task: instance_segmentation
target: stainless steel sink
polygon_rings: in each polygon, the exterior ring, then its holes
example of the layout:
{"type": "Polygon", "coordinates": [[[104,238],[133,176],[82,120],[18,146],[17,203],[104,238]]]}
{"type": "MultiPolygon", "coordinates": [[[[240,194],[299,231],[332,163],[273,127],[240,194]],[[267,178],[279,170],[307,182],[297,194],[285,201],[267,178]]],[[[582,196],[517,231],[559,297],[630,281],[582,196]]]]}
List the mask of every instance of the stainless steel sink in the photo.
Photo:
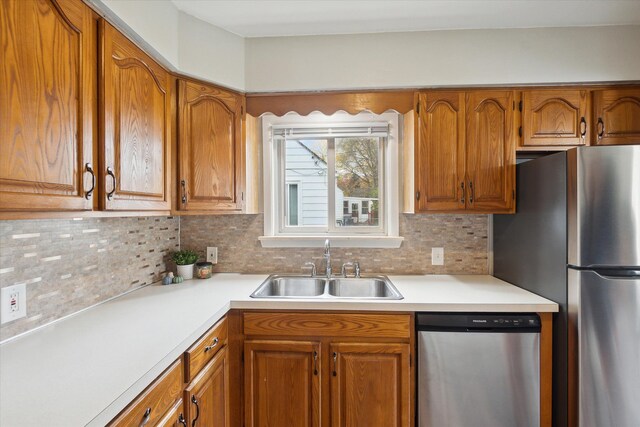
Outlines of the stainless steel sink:
{"type": "Polygon", "coordinates": [[[384,276],[379,276],[375,277],[349,278],[337,278],[329,280],[328,293],[333,296],[344,298],[386,299],[402,299],[402,296],[391,282],[384,276]]]}
{"type": "Polygon", "coordinates": [[[287,276],[271,275],[250,297],[259,298],[267,298],[271,297],[286,298],[300,298],[320,296],[323,295],[325,288],[325,279],[308,277],[292,276],[287,276]]]}
{"type": "Polygon", "coordinates": [[[271,275],[251,294],[251,298],[292,298],[331,299],[358,299],[381,300],[399,300],[404,298],[386,276],[378,276],[354,278],[334,277],[329,280],[320,277],[277,275],[271,275]]]}

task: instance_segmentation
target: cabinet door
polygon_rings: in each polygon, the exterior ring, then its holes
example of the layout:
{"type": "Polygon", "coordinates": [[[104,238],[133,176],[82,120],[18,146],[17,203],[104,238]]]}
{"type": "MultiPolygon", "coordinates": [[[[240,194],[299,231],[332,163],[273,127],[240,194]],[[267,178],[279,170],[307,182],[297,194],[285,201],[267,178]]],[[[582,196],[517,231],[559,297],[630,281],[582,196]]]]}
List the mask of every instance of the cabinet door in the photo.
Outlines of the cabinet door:
{"type": "Polygon", "coordinates": [[[465,184],[464,180],[465,160],[464,152],[465,140],[465,113],[464,92],[427,92],[419,94],[419,134],[415,150],[415,168],[416,212],[439,211],[465,210],[465,184]]]}
{"type": "Polygon", "coordinates": [[[229,414],[229,377],[227,359],[227,348],[223,348],[218,353],[195,378],[185,390],[184,394],[186,418],[187,424],[192,427],[229,427],[230,423],[229,414]]]}
{"type": "Polygon", "coordinates": [[[467,209],[479,212],[512,212],[515,207],[515,96],[514,91],[476,91],[466,93],[466,153],[467,209]]]}
{"type": "Polygon", "coordinates": [[[96,22],[90,9],[78,0],[3,0],[0,4],[0,48],[1,52],[0,89],[0,210],[60,211],[69,210],[92,210],[93,198],[91,172],[93,168],[94,121],[96,96],[96,22]]]}
{"type": "Polygon", "coordinates": [[[628,144],[640,144],[640,88],[629,88],[627,89],[619,89],[599,90],[594,92],[594,113],[595,133],[594,144],[599,145],[628,144]]]}
{"type": "Polygon", "coordinates": [[[285,426],[290,427],[319,427],[321,422],[320,407],[320,345],[316,342],[282,341],[245,341],[245,418],[247,427],[285,426]]]}
{"type": "Polygon", "coordinates": [[[241,135],[241,122],[243,103],[242,96],[233,93],[190,81],[179,80],[179,140],[178,144],[179,160],[179,196],[178,205],[180,210],[195,210],[212,211],[241,209],[241,183],[243,168],[243,147],[241,135]]]}
{"type": "Polygon", "coordinates": [[[361,426],[374,427],[406,427],[410,426],[410,398],[411,393],[409,360],[410,356],[410,344],[369,343],[335,343],[330,345],[331,369],[331,426],[336,427],[357,427],[361,426]]]}
{"type": "Polygon", "coordinates": [[[103,208],[109,210],[170,210],[170,204],[168,183],[170,166],[169,158],[170,86],[170,76],[166,71],[109,24],[102,22],[101,44],[102,54],[102,75],[101,88],[103,96],[102,125],[104,157],[101,173],[105,181],[104,187],[103,208]]]}
{"type": "Polygon", "coordinates": [[[529,90],[523,92],[523,133],[521,147],[534,147],[538,149],[545,146],[574,146],[585,145],[589,139],[588,133],[591,129],[587,122],[588,118],[588,98],[589,92],[585,90],[529,90]]]}

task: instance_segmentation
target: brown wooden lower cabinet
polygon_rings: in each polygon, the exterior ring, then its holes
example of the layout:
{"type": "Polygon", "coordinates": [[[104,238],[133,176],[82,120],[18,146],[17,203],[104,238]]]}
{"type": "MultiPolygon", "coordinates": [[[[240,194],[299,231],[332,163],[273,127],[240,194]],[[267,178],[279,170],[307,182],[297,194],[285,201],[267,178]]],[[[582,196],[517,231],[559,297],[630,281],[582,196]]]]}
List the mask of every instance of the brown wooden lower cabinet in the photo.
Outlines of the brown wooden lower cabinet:
{"type": "Polygon", "coordinates": [[[245,427],[285,426],[300,427],[359,427],[410,427],[412,423],[411,330],[411,316],[406,314],[290,313],[244,313],[244,334],[246,338],[244,346],[245,427]]]}
{"type": "Polygon", "coordinates": [[[184,392],[185,412],[188,425],[192,427],[229,427],[230,423],[229,414],[229,376],[227,360],[227,347],[220,349],[217,354],[202,370],[187,387],[184,392]]]}
{"type": "Polygon", "coordinates": [[[377,343],[334,343],[329,346],[332,361],[331,386],[331,427],[360,426],[378,427],[410,426],[410,344],[377,343]]]}
{"type": "Polygon", "coordinates": [[[246,426],[255,426],[317,427],[321,425],[320,378],[321,370],[319,364],[320,342],[274,340],[272,341],[245,341],[245,398],[246,426]]]}

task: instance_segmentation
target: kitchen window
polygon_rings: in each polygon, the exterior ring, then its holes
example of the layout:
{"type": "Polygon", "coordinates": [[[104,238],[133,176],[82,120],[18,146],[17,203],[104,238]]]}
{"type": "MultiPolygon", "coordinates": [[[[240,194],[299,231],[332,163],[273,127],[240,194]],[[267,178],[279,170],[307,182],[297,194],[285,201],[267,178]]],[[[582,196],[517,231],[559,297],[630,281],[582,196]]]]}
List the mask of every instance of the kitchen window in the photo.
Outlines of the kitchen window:
{"type": "Polygon", "coordinates": [[[403,239],[398,236],[398,138],[398,113],[377,114],[362,113],[355,116],[343,113],[327,116],[320,113],[314,113],[308,116],[288,115],[281,117],[269,116],[263,117],[265,235],[259,239],[265,247],[296,247],[319,246],[328,237],[334,246],[359,247],[398,247],[403,239]]]}

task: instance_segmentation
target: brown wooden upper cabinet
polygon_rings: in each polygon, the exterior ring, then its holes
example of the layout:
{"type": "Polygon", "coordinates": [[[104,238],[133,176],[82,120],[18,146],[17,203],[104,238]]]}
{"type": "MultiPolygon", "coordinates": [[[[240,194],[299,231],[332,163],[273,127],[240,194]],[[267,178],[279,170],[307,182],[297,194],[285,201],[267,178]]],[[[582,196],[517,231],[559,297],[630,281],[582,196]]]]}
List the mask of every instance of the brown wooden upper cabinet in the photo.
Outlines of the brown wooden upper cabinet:
{"type": "Polygon", "coordinates": [[[593,94],[593,118],[595,125],[595,135],[593,139],[593,144],[598,145],[631,144],[636,144],[640,143],[640,87],[633,88],[596,90],[593,94]]]}
{"type": "Polygon", "coordinates": [[[592,124],[589,114],[590,94],[588,90],[572,89],[560,89],[538,90],[525,90],[522,95],[522,133],[519,145],[519,150],[540,150],[546,147],[553,149],[561,147],[566,147],[586,145],[590,140],[590,135],[592,124]]]}
{"type": "Polygon", "coordinates": [[[178,153],[179,157],[178,188],[178,209],[189,211],[233,211],[242,210],[243,172],[244,148],[242,134],[242,127],[244,107],[244,97],[239,94],[189,80],[179,80],[179,131],[178,153]]]}
{"type": "Polygon", "coordinates": [[[107,22],[101,21],[101,76],[100,87],[102,96],[101,115],[101,143],[104,150],[100,173],[104,178],[104,196],[101,201],[103,210],[170,210],[170,149],[171,103],[170,74],[107,22]]]}
{"type": "Polygon", "coordinates": [[[450,91],[432,91],[419,93],[419,128],[415,151],[415,170],[416,212],[513,212],[515,207],[515,148],[516,142],[515,91],[479,90],[470,92],[450,91]]]}
{"type": "Polygon", "coordinates": [[[73,211],[92,210],[95,196],[94,184],[95,170],[94,152],[96,85],[96,20],[91,10],[79,0],[1,0],[0,5],[0,41],[2,60],[0,85],[0,211],[73,211]]]}

